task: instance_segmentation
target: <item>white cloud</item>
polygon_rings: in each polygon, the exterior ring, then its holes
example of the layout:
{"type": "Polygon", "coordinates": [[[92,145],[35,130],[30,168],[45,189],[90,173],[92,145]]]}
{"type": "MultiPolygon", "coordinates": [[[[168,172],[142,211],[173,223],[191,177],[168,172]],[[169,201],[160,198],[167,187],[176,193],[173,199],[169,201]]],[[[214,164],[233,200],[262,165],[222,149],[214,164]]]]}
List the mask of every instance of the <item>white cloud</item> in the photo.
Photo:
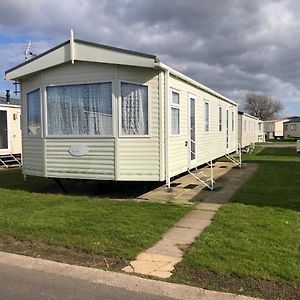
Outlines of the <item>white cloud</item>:
{"type": "MultiPolygon", "coordinates": [[[[288,106],[300,100],[300,61],[298,57],[300,46],[299,34],[300,26],[298,15],[300,5],[299,1],[287,0],[283,1],[273,0],[260,1],[212,0],[208,1],[188,0],[184,1],[136,0],[73,0],[57,1],[40,0],[30,4],[21,0],[0,1],[1,18],[0,23],[0,32],[14,38],[14,42],[0,46],[0,70],[3,74],[4,70],[22,61],[23,52],[25,47],[24,43],[16,43],[24,35],[31,37],[37,53],[67,39],[71,28],[75,29],[75,37],[96,42],[127,48],[157,55],[167,63],[216,90],[239,101],[244,98],[245,93],[252,92],[263,93],[281,100],[288,106]]],[[[298,113],[300,115],[300,103],[298,113]]]]}

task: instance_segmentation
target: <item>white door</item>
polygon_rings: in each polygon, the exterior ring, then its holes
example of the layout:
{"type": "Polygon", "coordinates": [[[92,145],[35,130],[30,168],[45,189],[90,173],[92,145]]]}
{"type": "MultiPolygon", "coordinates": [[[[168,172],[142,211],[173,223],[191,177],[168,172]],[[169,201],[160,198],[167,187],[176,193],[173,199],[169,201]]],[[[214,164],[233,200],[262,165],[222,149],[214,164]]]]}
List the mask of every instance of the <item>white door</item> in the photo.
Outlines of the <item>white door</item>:
{"type": "Polygon", "coordinates": [[[196,163],[196,98],[192,96],[190,96],[189,99],[189,161],[190,167],[195,166],[194,164],[196,163]]]}
{"type": "Polygon", "coordinates": [[[226,150],[229,150],[229,111],[227,108],[226,113],[226,150]]]}
{"type": "Polygon", "coordinates": [[[7,111],[5,110],[0,110],[0,153],[3,152],[8,151],[8,124],[7,111]]]}

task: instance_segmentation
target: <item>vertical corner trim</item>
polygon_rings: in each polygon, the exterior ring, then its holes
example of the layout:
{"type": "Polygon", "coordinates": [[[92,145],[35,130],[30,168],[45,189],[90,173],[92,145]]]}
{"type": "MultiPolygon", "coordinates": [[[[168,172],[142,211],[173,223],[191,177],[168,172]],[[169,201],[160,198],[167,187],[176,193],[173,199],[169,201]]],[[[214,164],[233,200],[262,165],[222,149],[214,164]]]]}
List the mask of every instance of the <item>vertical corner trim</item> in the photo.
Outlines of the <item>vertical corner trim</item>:
{"type": "Polygon", "coordinates": [[[75,60],[75,50],[74,35],[73,31],[71,28],[70,41],[70,53],[71,63],[74,64],[75,60]]]}

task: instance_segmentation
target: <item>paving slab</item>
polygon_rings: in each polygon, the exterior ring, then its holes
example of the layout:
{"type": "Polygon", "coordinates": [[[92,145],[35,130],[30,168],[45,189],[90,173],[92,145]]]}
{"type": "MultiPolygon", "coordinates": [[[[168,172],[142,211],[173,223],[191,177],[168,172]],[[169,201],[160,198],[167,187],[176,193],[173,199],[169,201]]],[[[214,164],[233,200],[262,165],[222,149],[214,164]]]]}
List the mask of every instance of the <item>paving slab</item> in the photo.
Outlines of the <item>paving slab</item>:
{"type": "Polygon", "coordinates": [[[164,238],[161,240],[152,247],[147,249],[144,253],[148,253],[165,255],[169,255],[175,257],[181,258],[183,256],[183,252],[180,248],[180,246],[181,244],[176,241],[168,239],[169,238],[164,238]]]}
{"type": "Polygon", "coordinates": [[[188,216],[186,216],[178,222],[176,223],[176,227],[195,229],[202,230],[206,227],[211,224],[211,220],[205,220],[194,218],[192,218],[188,216]]]}
{"type": "Polygon", "coordinates": [[[211,203],[202,203],[204,202],[196,204],[195,208],[201,210],[217,212],[222,206],[221,204],[211,203]]]}
{"type": "Polygon", "coordinates": [[[176,227],[172,227],[164,236],[165,238],[176,241],[178,244],[182,243],[186,244],[190,244],[193,243],[193,242],[198,235],[200,230],[196,229],[186,228],[176,227]]]}

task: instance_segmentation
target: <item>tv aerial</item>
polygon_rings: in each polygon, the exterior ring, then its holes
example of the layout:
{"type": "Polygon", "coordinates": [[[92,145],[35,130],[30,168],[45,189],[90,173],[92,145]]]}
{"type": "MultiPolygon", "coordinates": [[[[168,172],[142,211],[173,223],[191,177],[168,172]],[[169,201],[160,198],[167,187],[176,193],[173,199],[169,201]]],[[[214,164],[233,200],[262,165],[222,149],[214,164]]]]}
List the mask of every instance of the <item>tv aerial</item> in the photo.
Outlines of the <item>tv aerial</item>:
{"type": "Polygon", "coordinates": [[[32,42],[30,40],[29,42],[26,49],[24,53],[25,57],[25,62],[37,56],[37,55],[32,49],[31,51],[32,46],[32,42]]]}

